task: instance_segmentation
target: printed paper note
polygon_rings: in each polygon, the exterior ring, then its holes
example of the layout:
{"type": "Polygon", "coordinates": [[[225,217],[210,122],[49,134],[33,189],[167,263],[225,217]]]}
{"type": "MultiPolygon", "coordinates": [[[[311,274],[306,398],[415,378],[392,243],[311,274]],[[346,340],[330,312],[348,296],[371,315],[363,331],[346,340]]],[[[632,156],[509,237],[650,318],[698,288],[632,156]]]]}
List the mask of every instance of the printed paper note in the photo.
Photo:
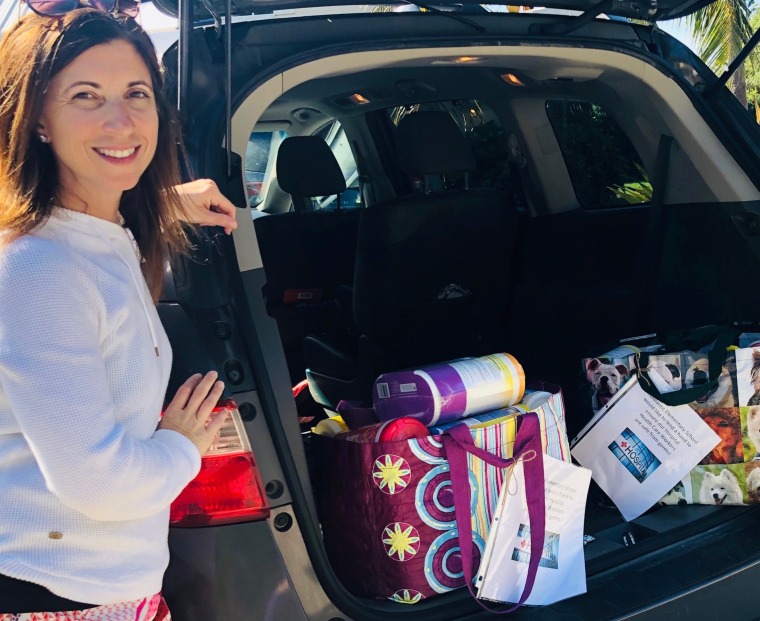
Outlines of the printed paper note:
{"type": "MultiPolygon", "coordinates": [[[[669,407],[648,395],[634,378],[608,405],[605,411],[577,442],[571,450],[573,457],[584,466],[591,469],[593,478],[617,506],[627,521],[636,518],[652,506],[667,493],[720,442],[720,438],[689,405],[669,407]]],[[[649,376],[662,386],[661,391],[667,390],[667,384],[653,372],[649,376]]]]}
{"type": "MultiPolygon", "coordinates": [[[[584,512],[591,475],[590,471],[543,454],[546,492],[546,528],[543,548],[534,587],[526,603],[530,605],[545,605],[586,592],[585,565],[583,547],[584,512]]],[[[529,521],[523,481],[524,465],[518,461],[511,478],[504,482],[476,583],[479,598],[495,601],[515,603],[519,600],[525,584],[531,552],[529,521]]]]}

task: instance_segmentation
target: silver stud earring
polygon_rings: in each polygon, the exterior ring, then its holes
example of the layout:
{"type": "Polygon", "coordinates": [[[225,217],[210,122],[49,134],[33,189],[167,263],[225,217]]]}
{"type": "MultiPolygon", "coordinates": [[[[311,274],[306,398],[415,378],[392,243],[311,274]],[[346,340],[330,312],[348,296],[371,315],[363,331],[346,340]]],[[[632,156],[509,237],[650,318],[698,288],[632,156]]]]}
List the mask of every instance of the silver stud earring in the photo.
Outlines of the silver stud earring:
{"type": "Polygon", "coordinates": [[[49,139],[46,135],[42,134],[39,134],[38,137],[41,143],[45,144],[49,143],[49,139]]]}

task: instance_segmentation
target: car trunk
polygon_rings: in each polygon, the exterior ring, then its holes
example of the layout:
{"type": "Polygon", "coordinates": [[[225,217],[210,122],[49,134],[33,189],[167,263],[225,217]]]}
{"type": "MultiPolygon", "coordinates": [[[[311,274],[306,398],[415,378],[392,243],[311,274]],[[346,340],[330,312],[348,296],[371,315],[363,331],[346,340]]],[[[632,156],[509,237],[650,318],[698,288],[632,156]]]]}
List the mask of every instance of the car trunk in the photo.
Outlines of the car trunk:
{"type": "MultiPolygon", "coordinates": [[[[760,204],[736,183],[736,200],[721,199],[678,201],[676,185],[689,195],[682,161],[671,176],[664,227],[653,243],[647,236],[649,205],[600,210],[580,208],[528,218],[514,252],[512,300],[506,339],[493,349],[509,351],[521,361],[528,376],[559,383],[564,391],[570,437],[589,419],[590,411],[579,390],[581,357],[605,351],[618,339],[666,329],[759,318],[760,294],[745,277],[760,265],[760,242],[756,235],[760,204]],[[642,279],[636,265],[653,246],[663,253],[655,275],[642,279]],[[647,308],[648,317],[629,310],[647,308]]],[[[760,540],[755,536],[760,515],[754,507],[677,506],[655,509],[628,524],[595,487],[588,499],[585,532],[595,538],[586,548],[589,593],[549,607],[519,611],[517,619],[580,619],[645,618],[651,603],[670,599],[670,615],[684,614],[681,595],[735,571],[738,584],[752,584],[760,575],[760,540]]],[[[223,247],[227,270],[240,270],[219,295],[220,304],[235,296],[234,313],[224,319],[236,327],[244,342],[237,350],[220,352],[222,367],[235,357],[242,359],[251,379],[233,389],[257,391],[287,489],[281,504],[291,502],[313,568],[330,599],[353,619],[413,618],[417,621],[477,617],[480,613],[462,590],[409,607],[357,598],[345,591],[332,572],[321,541],[308,467],[309,447],[299,432],[286,364],[273,320],[268,316],[260,294],[267,280],[248,228],[242,226],[235,248],[223,247]]],[[[552,16],[505,22],[495,31],[492,18],[482,23],[490,32],[477,34],[469,25],[446,17],[416,15],[385,21],[367,15],[304,19],[299,24],[278,22],[237,25],[232,36],[232,108],[246,111],[233,118],[232,150],[238,153],[267,104],[289,90],[286,72],[334,54],[362,51],[412,50],[422,46],[441,47],[530,45],[531,23],[554,23],[552,16]],[[279,79],[280,92],[270,92],[279,79]]],[[[223,42],[209,29],[194,32],[191,47],[194,76],[184,121],[197,172],[235,187],[218,144],[224,133],[223,42]]],[[[617,28],[617,41],[642,67],[662,69],[688,90],[683,78],[646,53],[651,34],[628,25],[587,25],[578,44],[609,52],[615,47],[601,40],[607,30],[617,28]]],[[[177,298],[205,331],[212,331],[214,302],[199,292],[211,281],[207,266],[182,264],[184,286],[177,289],[177,298]]],[[[722,138],[721,148],[734,154],[749,150],[749,139],[720,112],[734,105],[720,93],[709,106],[689,90],[688,96],[722,138]]],[[[728,593],[717,583],[710,596],[730,598],[734,618],[747,618],[756,613],[751,589],[728,593]]],[[[760,176],[754,145],[752,158],[745,158],[737,171],[756,183],[760,176]]],[[[176,66],[176,48],[165,59],[169,69],[176,66]]],[[[690,611],[689,618],[701,618],[699,608],[690,611]]],[[[629,81],[623,88],[627,96],[634,85],[629,81]]],[[[673,56],[687,54],[678,47],[673,56]]]]}

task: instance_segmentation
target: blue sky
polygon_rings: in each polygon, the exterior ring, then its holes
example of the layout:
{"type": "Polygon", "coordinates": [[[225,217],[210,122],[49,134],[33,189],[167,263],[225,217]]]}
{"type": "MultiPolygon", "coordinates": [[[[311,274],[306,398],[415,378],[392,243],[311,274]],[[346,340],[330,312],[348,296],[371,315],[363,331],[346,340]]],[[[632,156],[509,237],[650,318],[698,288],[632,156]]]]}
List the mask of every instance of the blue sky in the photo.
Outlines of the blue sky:
{"type": "Polygon", "coordinates": [[[693,51],[698,52],[696,44],[687,27],[684,19],[676,19],[659,23],[660,28],[681,41],[691,48],[693,51]]]}

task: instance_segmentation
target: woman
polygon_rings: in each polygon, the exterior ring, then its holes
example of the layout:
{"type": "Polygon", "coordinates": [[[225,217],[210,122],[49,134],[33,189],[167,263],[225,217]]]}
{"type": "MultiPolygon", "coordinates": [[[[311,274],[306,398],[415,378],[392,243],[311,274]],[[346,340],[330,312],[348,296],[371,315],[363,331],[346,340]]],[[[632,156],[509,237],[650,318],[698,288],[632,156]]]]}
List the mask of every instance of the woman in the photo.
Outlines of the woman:
{"type": "Polygon", "coordinates": [[[118,19],[93,9],[78,9],[58,19],[28,15],[0,43],[0,416],[0,619],[31,620],[31,613],[62,613],[43,618],[146,621],[156,618],[163,572],[168,562],[167,532],[169,504],[199,471],[201,455],[209,448],[224,420],[211,412],[224,388],[214,372],[193,376],[179,389],[160,420],[171,364],[171,351],[154,306],[162,280],[163,244],[178,253],[189,247],[180,222],[184,220],[235,228],[229,204],[223,204],[214,185],[202,181],[174,190],[178,182],[176,123],[161,93],[161,77],[150,39],[133,20],[118,19]],[[222,213],[209,210],[215,203],[222,213]]]}

